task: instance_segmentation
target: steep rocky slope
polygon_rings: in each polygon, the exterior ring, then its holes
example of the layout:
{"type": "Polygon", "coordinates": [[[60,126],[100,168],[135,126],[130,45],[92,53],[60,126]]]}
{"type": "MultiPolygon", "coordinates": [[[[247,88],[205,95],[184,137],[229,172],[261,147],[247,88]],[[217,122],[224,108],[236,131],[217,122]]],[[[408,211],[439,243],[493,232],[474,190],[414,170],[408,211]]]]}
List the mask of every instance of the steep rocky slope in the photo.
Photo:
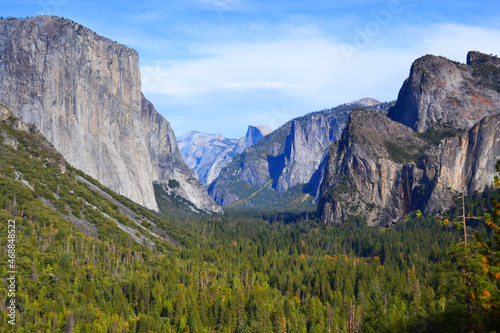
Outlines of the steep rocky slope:
{"type": "MultiPolygon", "coordinates": [[[[244,151],[241,155],[237,155],[232,162],[223,169],[218,177],[209,188],[209,192],[218,204],[227,205],[238,202],[245,206],[258,207],[268,206],[281,207],[288,205],[299,207],[303,204],[310,206],[312,201],[316,194],[325,160],[326,151],[330,143],[339,137],[350,112],[364,103],[353,102],[332,109],[312,113],[292,120],[244,151]]],[[[383,111],[388,109],[389,104],[378,102],[369,107],[373,110],[383,111]]],[[[373,100],[366,100],[367,103],[373,103],[373,100]]]]}
{"type": "Polygon", "coordinates": [[[142,246],[152,247],[167,242],[176,246],[180,245],[163,230],[157,227],[157,223],[165,225],[165,221],[158,219],[143,208],[109,190],[90,177],[70,166],[52,144],[45,139],[34,124],[27,124],[18,118],[6,107],[0,104],[0,181],[5,194],[12,200],[12,204],[5,205],[12,212],[24,213],[32,220],[39,219],[57,227],[69,222],[74,228],[90,238],[105,240],[112,239],[116,242],[125,242],[131,246],[131,239],[142,246]],[[29,210],[21,205],[29,200],[29,210]],[[21,207],[16,208],[18,202],[21,207]]]}
{"type": "Polygon", "coordinates": [[[395,106],[389,111],[389,116],[363,111],[352,112],[342,138],[330,146],[326,172],[322,185],[318,209],[324,222],[343,222],[350,216],[359,215],[365,217],[369,225],[388,225],[399,222],[411,211],[420,210],[426,214],[448,209],[453,203],[453,195],[463,190],[467,193],[481,191],[493,182],[496,161],[500,158],[500,117],[496,91],[478,81],[487,77],[488,83],[495,82],[483,67],[496,63],[497,58],[470,52],[468,58],[470,65],[455,64],[445,59],[429,56],[418,59],[412,67],[410,77],[403,86],[395,106]],[[443,87],[443,82],[457,82],[468,87],[464,90],[455,92],[456,101],[463,101],[450,107],[448,98],[441,98],[453,88],[443,87]],[[476,105],[477,96],[488,96],[487,108],[480,110],[476,105]],[[463,77],[474,72],[479,68],[483,73],[474,80],[464,81],[463,77]],[[433,69],[432,76],[429,71],[416,74],[418,68],[433,69]],[[420,108],[415,108],[415,96],[419,96],[420,108]],[[473,69],[471,59],[480,57],[482,61],[476,61],[473,69]],[[421,79],[421,85],[408,84],[416,81],[416,77],[421,79]],[[493,115],[484,117],[482,112],[493,115]],[[424,100],[431,101],[425,105],[424,100]]]}
{"type": "Polygon", "coordinates": [[[206,186],[210,185],[217,177],[223,167],[229,164],[237,153],[241,153],[248,147],[256,143],[266,135],[273,131],[265,126],[249,126],[246,135],[242,137],[238,140],[225,138],[220,134],[209,134],[192,131],[180,136],[177,138],[180,151],[186,163],[200,181],[206,186]]]}
{"type": "Polygon", "coordinates": [[[141,93],[141,88],[138,55],[136,51],[102,37],[73,22],[55,17],[38,16],[33,18],[18,20],[0,20],[0,100],[25,122],[35,123],[41,132],[70,163],[100,181],[108,187],[142,205],[154,210],[158,209],[153,188],[153,182],[167,182],[173,178],[182,183],[181,194],[201,209],[216,211],[221,210],[205,192],[201,184],[194,179],[182,160],[172,131],[167,121],[159,115],[141,93]]]}

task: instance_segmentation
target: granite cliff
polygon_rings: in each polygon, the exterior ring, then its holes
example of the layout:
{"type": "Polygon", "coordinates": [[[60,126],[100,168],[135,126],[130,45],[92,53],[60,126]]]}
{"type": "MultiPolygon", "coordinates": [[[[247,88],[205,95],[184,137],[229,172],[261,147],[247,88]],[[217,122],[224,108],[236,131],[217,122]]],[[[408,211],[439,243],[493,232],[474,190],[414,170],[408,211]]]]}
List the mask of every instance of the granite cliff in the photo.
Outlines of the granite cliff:
{"type": "Polygon", "coordinates": [[[111,189],[150,209],[158,210],[152,182],[167,182],[172,178],[183,182],[180,193],[202,210],[219,211],[221,210],[206,193],[201,184],[194,179],[181,157],[172,131],[167,121],[158,114],[142,94],[138,55],[136,51],[100,36],[76,23],[56,17],[39,16],[34,18],[14,20],[0,20],[0,100],[25,122],[36,124],[39,130],[70,163],[98,180],[111,189]]]}
{"type": "Polygon", "coordinates": [[[209,186],[218,176],[223,167],[230,163],[236,154],[241,153],[248,147],[256,143],[266,135],[273,131],[265,126],[249,126],[246,135],[242,137],[238,140],[225,138],[220,134],[209,134],[192,131],[178,137],[178,145],[182,156],[186,163],[193,173],[205,186],[209,186]]]}
{"type": "Polygon", "coordinates": [[[412,128],[418,132],[425,132],[433,128],[447,128],[467,130],[483,118],[497,113],[500,105],[500,87],[494,84],[500,82],[500,69],[497,58],[485,55],[478,52],[469,52],[466,64],[457,63],[442,57],[427,55],[416,60],[411,67],[409,78],[405,81],[399,93],[396,104],[387,115],[392,119],[412,128]]]}
{"type": "Polygon", "coordinates": [[[370,225],[389,225],[399,222],[411,211],[419,210],[428,214],[445,210],[453,204],[453,196],[462,191],[469,193],[480,191],[493,183],[496,162],[500,157],[500,98],[494,87],[497,82],[498,58],[472,52],[467,56],[468,64],[457,64],[440,57],[428,56],[419,59],[413,64],[409,78],[403,84],[396,103],[387,116],[366,111],[357,111],[352,113],[340,140],[330,145],[326,171],[321,187],[318,210],[324,222],[343,222],[350,216],[359,215],[364,217],[370,225]]]}

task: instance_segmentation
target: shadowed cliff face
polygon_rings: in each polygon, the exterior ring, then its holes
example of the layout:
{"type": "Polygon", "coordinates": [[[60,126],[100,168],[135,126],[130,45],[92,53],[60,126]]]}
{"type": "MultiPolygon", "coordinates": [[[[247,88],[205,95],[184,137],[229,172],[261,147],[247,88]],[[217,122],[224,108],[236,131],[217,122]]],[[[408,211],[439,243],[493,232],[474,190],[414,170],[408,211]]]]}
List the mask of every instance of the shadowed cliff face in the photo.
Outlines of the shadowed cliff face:
{"type": "Polygon", "coordinates": [[[192,176],[191,172],[181,156],[174,133],[168,121],[156,112],[153,105],[144,97],[142,99],[142,107],[144,127],[144,134],[148,143],[149,153],[152,166],[152,174],[153,182],[161,184],[167,184],[174,180],[178,182],[179,186],[169,190],[174,194],[183,198],[194,204],[198,209],[211,212],[222,212],[222,210],[207,193],[204,187],[197,179],[192,176]]]}
{"type": "Polygon", "coordinates": [[[485,77],[490,76],[500,71],[498,58],[485,55],[475,52],[469,52],[467,65],[454,62],[442,57],[427,55],[416,60],[412,65],[409,78],[405,81],[400,91],[396,104],[389,112],[388,116],[392,119],[406,125],[419,132],[424,132],[436,127],[467,130],[483,118],[498,113],[500,109],[500,94],[495,85],[488,86],[488,81],[485,77]]]}
{"type": "MultiPolygon", "coordinates": [[[[155,111],[147,100],[142,96],[138,56],[136,51],[102,37],[79,25],[64,19],[43,16],[22,20],[0,20],[0,101],[16,113],[24,122],[35,123],[42,133],[71,164],[87,173],[115,191],[150,209],[158,210],[153,189],[153,181],[166,181],[176,173],[191,177],[179,154],[174,136],[168,122],[155,111]]],[[[205,199],[194,204],[206,208],[214,206],[207,194],[199,194],[205,199]]]]}
{"type": "Polygon", "coordinates": [[[341,139],[330,147],[325,179],[323,180],[320,197],[320,209],[324,220],[329,222],[333,221],[338,222],[346,220],[349,215],[363,215],[370,226],[380,220],[391,222],[403,216],[408,209],[404,198],[402,178],[404,164],[418,158],[425,143],[416,133],[409,128],[399,123],[392,121],[384,115],[365,111],[355,111],[351,115],[341,139]]]}
{"type": "Polygon", "coordinates": [[[362,215],[370,225],[390,225],[401,221],[407,213],[418,209],[427,214],[442,211],[453,205],[453,195],[465,189],[466,193],[481,191],[493,183],[496,161],[500,159],[500,113],[496,103],[498,96],[497,92],[489,87],[497,83],[495,66],[497,58],[475,53],[469,53],[468,60],[471,65],[457,64],[443,58],[428,56],[418,59],[412,67],[412,75],[404,84],[394,108],[390,109],[389,116],[362,111],[352,113],[341,139],[330,146],[326,171],[322,184],[318,210],[324,222],[341,222],[354,215],[362,215]],[[449,105],[449,98],[443,97],[452,93],[458,104],[449,105]]]}

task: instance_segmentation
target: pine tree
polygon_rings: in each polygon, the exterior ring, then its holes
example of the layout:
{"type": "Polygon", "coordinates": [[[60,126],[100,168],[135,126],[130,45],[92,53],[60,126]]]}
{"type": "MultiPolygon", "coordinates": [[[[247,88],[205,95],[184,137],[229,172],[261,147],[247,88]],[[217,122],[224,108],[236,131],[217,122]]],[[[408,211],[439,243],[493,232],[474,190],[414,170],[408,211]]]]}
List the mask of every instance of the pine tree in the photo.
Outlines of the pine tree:
{"type": "MultiPolygon", "coordinates": [[[[467,219],[464,196],[462,193],[462,213],[459,217],[461,221],[460,227],[464,229],[464,237],[463,242],[451,246],[448,251],[449,261],[445,266],[449,272],[447,284],[443,285],[443,289],[450,300],[447,302],[449,306],[446,310],[447,315],[453,318],[455,329],[458,325],[464,331],[473,331],[484,330],[491,326],[493,322],[499,322],[498,318],[500,314],[499,300],[500,274],[500,262],[498,258],[500,246],[500,229],[498,225],[498,218],[500,214],[500,207],[497,202],[493,203],[494,216],[486,213],[484,220],[493,232],[493,242],[484,241],[482,237],[475,233],[472,239],[468,236],[466,223],[467,219]]],[[[499,176],[495,176],[495,185],[500,188],[499,176]]],[[[496,166],[500,173],[500,162],[496,166]]]]}
{"type": "Polygon", "coordinates": [[[185,287],[183,284],[179,284],[175,299],[175,304],[174,323],[178,325],[179,327],[179,331],[181,331],[180,327],[184,328],[186,326],[186,322],[184,314],[185,314],[186,304],[185,291],[185,287]],[[182,321],[182,326],[181,324],[182,321]]]}

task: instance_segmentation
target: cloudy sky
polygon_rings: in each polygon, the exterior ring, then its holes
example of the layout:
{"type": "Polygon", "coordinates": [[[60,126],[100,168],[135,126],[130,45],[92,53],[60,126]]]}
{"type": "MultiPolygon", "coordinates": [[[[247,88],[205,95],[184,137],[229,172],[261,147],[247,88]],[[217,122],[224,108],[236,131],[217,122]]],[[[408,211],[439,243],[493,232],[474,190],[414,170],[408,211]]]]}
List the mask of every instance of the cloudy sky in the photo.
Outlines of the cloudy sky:
{"type": "Polygon", "coordinates": [[[41,15],[55,15],[69,18],[105,36],[139,51],[142,76],[142,90],[160,113],[168,119],[177,135],[194,130],[237,138],[244,134],[248,125],[266,125],[274,129],[295,117],[366,97],[371,97],[384,101],[394,100],[415,59],[426,54],[440,55],[464,63],[467,50],[477,50],[490,54],[500,54],[500,1],[387,0],[273,1],[249,0],[143,0],[139,1],[53,0],[1,0],[0,15],[18,17],[41,15]]]}

